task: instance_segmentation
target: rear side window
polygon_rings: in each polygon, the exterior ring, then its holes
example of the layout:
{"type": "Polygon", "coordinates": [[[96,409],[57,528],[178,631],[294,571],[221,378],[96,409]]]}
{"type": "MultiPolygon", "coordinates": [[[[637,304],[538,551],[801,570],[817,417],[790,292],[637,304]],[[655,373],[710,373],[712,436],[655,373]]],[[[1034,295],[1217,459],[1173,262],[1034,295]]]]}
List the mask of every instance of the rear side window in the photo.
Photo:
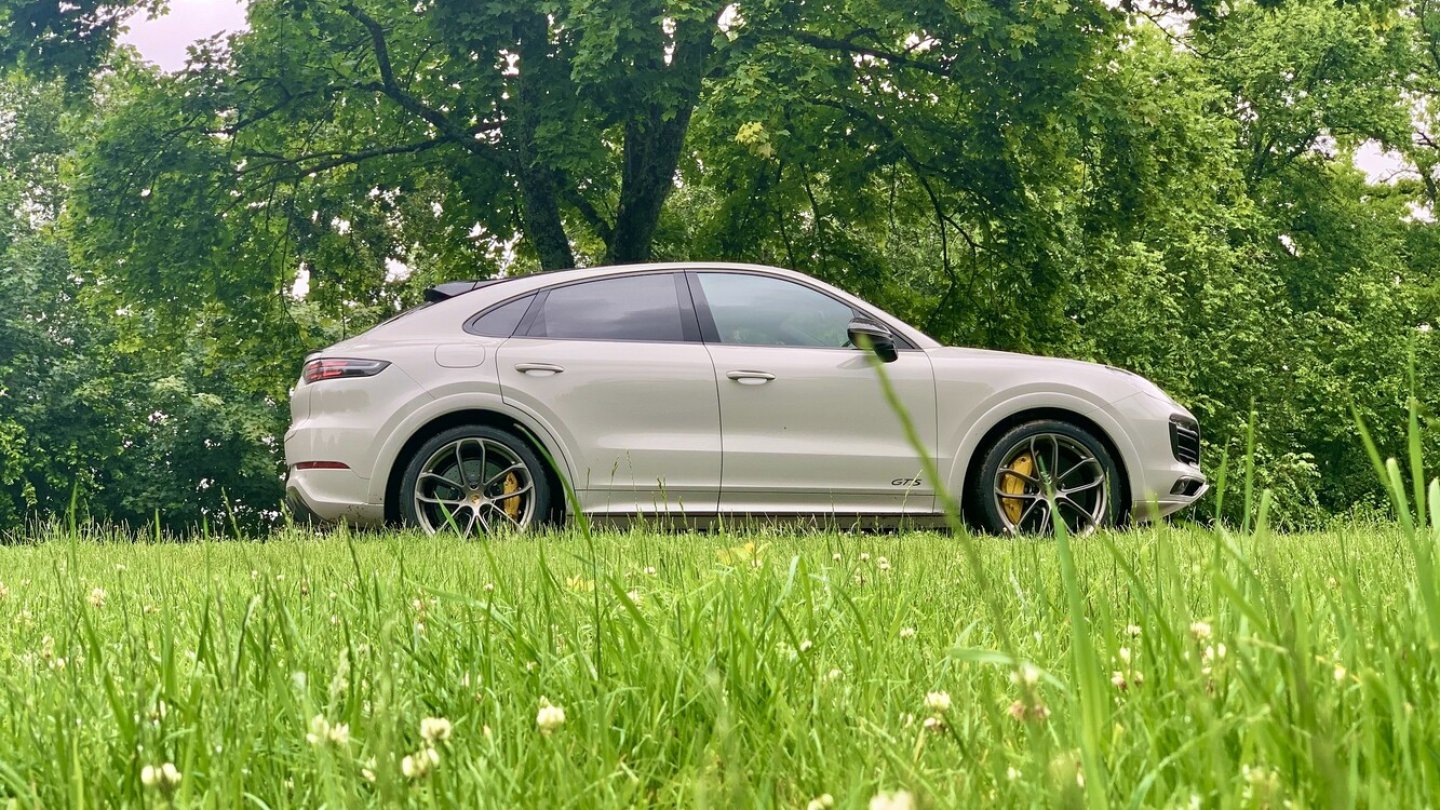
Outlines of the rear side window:
{"type": "Polygon", "coordinates": [[[534,294],[495,307],[479,315],[466,324],[466,331],[479,336],[508,338],[512,336],[534,299],[534,294]]]}
{"type": "Polygon", "coordinates": [[[675,273],[612,278],[570,285],[549,290],[525,333],[529,337],[573,339],[664,342],[685,340],[684,318],[675,273]]]}

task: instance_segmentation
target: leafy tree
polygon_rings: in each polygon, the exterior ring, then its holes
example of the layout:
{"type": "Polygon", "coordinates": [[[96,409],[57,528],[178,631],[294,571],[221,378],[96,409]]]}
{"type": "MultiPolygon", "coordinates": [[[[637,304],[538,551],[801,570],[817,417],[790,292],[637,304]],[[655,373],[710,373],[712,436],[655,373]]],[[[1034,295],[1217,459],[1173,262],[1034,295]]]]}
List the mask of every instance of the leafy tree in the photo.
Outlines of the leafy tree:
{"type": "Polygon", "coordinates": [[[1375,497],[1374,478],[1353,431],[1353,410],[1396,449],[1410,392],[1433,414],[1440,353],[1427,326],[1440,322],[1435,206],[1440,154],[1431,138],[1440,25],[1431,6],[1294,0],[1260,3],[941,2],[685,3],[643,0],[402,4],[385,0],[254,2],[248,33],[199,45],[186,71],[165,75],[110,47],[114,23],[136,8],[127,2],[57,6],[50,22],[0,34],[0,64],[12,67],[0,195],[11,216],[0,240],[0,303],[19,316],[1,323],[0,433],[0,526],[33,508],[61,509],[78,482],[97,516],[144,522],[158,509],[178,525],[229,513],[261,523],[278,500],[278,442],[298,357],[414,302],[428,282],[603,261],[731,257],[796,267],[858,292],[951,343],[1079,356],[1130,368],[1153,378],[1197,411],[1206,430],[1208,468],[1237,480],[1253,412],[1258,480],[1281,494],[1279,518],[1300,526],[1375,497]],[[1375,142],[1402,152],[1415,167],[1392,183],[1370,184],[1351,162],[1356,149],[1375,142]],[[63,73],[69,97],[25,76],[63,73]]]}

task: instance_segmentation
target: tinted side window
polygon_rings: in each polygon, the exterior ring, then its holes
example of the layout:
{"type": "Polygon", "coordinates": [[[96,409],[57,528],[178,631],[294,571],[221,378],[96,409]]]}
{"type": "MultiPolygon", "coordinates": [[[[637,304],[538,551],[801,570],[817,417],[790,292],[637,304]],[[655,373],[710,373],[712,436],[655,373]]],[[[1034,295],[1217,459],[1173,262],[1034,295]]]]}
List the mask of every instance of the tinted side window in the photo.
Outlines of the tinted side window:
{"type": "Polygon", "coordinates": [[[534,299],[534,294],[501,305],[492,309],[469,322],[465,330],[475,335],[508,338],[512,335],[534,299]]]}
{"type": "Polygon", "coordinates": [[[842,348],[848,344],[848,325],[855,315],[850,306],[810,288],[785,280],[748,274],[700,273],[698,277],[722,344],[842,348]]]}
{"type": "Polygon", "coordinates": [[[646,341],[681,341],[685,339],[675,274],[660,274],[613,278],[550,289],[539,313],[534,318],[527,331],[527,336],[574,339],[646,341]]]}

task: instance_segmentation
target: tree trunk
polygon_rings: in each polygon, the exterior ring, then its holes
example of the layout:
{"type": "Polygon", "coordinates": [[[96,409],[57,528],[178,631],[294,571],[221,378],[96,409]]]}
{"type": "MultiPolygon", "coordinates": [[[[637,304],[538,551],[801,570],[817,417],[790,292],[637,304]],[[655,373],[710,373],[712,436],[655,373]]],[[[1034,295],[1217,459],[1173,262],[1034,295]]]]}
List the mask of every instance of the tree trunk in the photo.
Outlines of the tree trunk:
{"type": "Polygon", "coordinates": [[[642,262],[650,260],[654,236],[665,200],[674,187],[674,180],[692,113],[699,97],[705,63],[710,51],[710,31],[704,21],[683,22],[677,27],[672,61],[667,67],[659,57],[650,68],[675,85],[677,101],[668,106],[651,101],[625,123],[621,194],[615,224],[607,245],[607,263],[618,264],[642,262]]]}
{"type": "Polygon", "coordinates": [[[542,269],[551,270],[575,267],[575,260],[560,211],[560,194],[557,174],[536,152],[535,139],[546,80],[543,74],[547,70],[548,22],[545,16],[532,13],[517,25],[520,58],[515,111],[515,171],[520,191],[522,228],[537,253],[542,269]]]}

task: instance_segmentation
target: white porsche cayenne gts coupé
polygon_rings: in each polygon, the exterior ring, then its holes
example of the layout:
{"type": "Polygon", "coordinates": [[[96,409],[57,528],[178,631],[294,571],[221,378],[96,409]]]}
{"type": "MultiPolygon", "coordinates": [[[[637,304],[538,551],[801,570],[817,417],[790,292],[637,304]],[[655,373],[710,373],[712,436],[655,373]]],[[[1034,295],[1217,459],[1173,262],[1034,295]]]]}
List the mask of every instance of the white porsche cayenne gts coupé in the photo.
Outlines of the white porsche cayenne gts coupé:
{"type": "Polygon", "coordinates": [[[937,490],[957,496],[972,524],[999,533],[1047,533],[1061,519],[1072,532],[1167,514],[1193,503],[1204,491],[1197,420],[1152,383],[1122,369],[1076,361],[946,346],[861,300],[800,273],[749,265],[686,262],[574,270],[431,287],[424,305],[307,358],[291,401],[293,425],[285,437],[288,503],[301,517],[363,525],[405,523],[431,532],[452,529],[468,534],[563,521],[570,510],[558,475],[566,476],[588,515],[820,516],[828,520],[934,520],[943,512],[937,490]],[[870,353],[877,355],[940,479],[931,481],[882,388],[870,353]]]}

